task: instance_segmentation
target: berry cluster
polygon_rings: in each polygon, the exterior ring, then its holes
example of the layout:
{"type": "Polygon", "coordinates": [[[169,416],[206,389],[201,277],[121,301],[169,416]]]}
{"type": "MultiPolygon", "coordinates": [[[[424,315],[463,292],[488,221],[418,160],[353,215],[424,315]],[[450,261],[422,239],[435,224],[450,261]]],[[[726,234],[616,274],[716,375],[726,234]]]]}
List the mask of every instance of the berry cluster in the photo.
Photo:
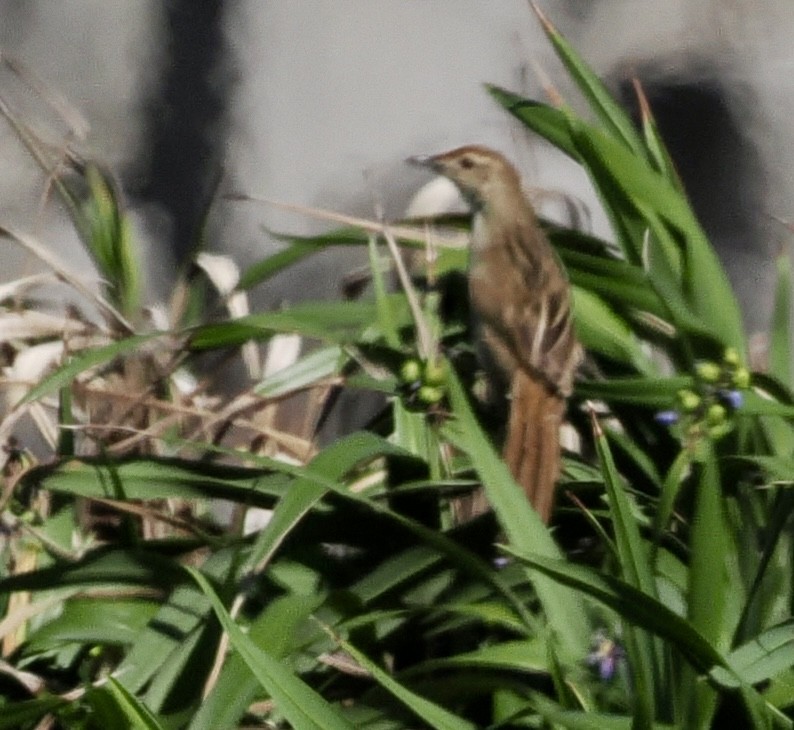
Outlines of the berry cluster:
{"type": "Polygon", "coordinates": [[[413,358],[407,360],[402,364],[399,375],[400,377],[401,389],[409,406],[417,408],[425,408],[436,404],[444,399],[446,391],[446,367],[443,359],[438,359],[422,361],[413,358]]]}
{"type": "Polygon", "coordinates": [[[727,348],[721,362],[705,361],[699,362],[696,367],[696,379],[692,388],[680,390],[677,394],[677,408],[663,411],[656,414],[656,421],[668,427],[679,423],[684,434],[689,437],[697,437],[705,434],[716,439],[732,429],[730,416],[743,406],[744,398],[743,392],[750,387],[750,374],[748,369],[742,365],[737,351],[733,348],[727,348]]]}

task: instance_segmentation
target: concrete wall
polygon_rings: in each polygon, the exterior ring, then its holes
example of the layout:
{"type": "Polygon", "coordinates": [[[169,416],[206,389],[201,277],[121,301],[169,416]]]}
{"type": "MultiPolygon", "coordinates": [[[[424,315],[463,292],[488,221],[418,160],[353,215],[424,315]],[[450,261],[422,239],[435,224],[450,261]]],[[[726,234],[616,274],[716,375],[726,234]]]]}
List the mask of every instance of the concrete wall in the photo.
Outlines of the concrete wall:
{"type": "MultiPolygon", "coordinates": [[[[0,50],[17,56],[75,104],[92,125],[85,145],[118,168],[145,235],[159,255],[183,254],[188,248],[216,171],[223,166],[222,188],[367,216],[381,205],[388,215],[398,215],[425,178],[401,164],[403,157],[474,141],[494,145],[518,161],[530,186],[563,190],[594,205],[586,178],[571,164],[523,132],[483,91],[481,82],[490,81],[538,96],[537,66],[565,92],[571,90],[525,0],[435,0],[426,3],[401,0],[314,0],[155,3],[147,0],[28,0],[0,6],[0,50]]],[[[784,234],[769,216],[789,217],[794,186],[794,159],[789,140],[794,100],[790,43],[794,17],[786,0],[719,2],[715,0],[549,0],[543,4],[548,15],[619,92],[633,72],[643,79],[670,139],[696,207],[732,270],[753,328],[762,328],[769,308],[768,261],[784,234]]],[[[38,211],[43,182],[1,124],[0,153],[5,163],[0,182],[0,223],[17,221],[77,260],[77,248],[60,216],[38,211]]],[[[274,247],[260,226],[303,233],[323,227],[315,221],[259,206],[219,202],[214,211],[213,246],[250,262],[274,247]]],[[[335,277],[353,264],[347,257],[320,257],[260,294],[262,306],[307,293],[323,297],[335,291],[335,277]]],[[[30,119],[57,139],[65,130],[42,105],[30,101],[6,71],[0,77],[0,93],[18,100],[30,119]]],[[[609,235],[604,217],[594,210],[594,232],[609,235]]]]}

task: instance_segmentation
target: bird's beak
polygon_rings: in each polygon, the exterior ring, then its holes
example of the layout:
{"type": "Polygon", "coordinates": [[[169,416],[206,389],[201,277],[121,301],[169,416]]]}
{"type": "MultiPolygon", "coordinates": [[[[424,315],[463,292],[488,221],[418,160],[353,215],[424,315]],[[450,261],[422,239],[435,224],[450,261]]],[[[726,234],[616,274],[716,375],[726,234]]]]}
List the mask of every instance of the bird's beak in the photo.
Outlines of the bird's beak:
{"type": "Polygon", "coordinates": [[[431,155],[418,155],[407,158],[406,162],[411,165],[437,170],[437,164],[436,157],[431,155]]]}

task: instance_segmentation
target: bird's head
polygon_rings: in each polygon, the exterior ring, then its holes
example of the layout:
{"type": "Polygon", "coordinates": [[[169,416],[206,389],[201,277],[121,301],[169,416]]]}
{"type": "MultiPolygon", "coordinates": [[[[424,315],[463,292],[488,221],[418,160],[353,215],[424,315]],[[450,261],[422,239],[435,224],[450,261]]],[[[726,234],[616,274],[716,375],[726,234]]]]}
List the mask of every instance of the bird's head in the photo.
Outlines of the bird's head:
{"type": "Polygon", "coordinates": [[[520,191],[520,179],[515,169],[503,155],[487,147],[476,145],[469,145],[435,155],[412,157],[408,159],[409,163],[427,168],[448,178],[458,187],[465,198],[475,207],[481,207],[506,192],[520,191]]]}

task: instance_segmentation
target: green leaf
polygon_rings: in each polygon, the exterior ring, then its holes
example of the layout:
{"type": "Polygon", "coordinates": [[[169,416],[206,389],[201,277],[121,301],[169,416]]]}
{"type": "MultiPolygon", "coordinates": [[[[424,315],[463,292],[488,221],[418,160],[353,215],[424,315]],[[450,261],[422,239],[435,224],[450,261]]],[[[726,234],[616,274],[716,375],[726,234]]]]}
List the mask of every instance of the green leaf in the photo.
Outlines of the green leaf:
{"type": "Polygon", "coordinates": [[[644,352],[639,341],[625,320],[620,317],[601,299],[594,293],[573,285],[572,290],[575,322],[577,335],[581,343],[587,350],[596,352],[616,361],[630,365],[640,372],[647,375],[654,374],[656,369],[649,357],[644,352]]]}
{"type": "MultiPolygon", "coordinates": [[[[621,143],[578,118],[571,118],[568,122],[571,126],[571,135],[584,162],[597,184],[606,183],[612,186],[634,210],[644,218],[646,213],[651,212],[659,216],[684,235],[689,235],[699,226],[687,201],[669,182],[650,166],[647,160],[634,154],[621,143]]],[[[642,241],[635,241],[636,245],[640,245],[642,241]]]]}
{"type": "Polygon", "coordinates": [[[50,713],[68,704],[66,700],[56,697],[44,696],[46,697],[10,703],[0,707],[0,730],[18,730],[24,727],[32,727],[31,723],[41,720],[50,713]]]}
{"type": "Polygon", "coordinates": [[[681,652],[698,672],[705,672],[716,666],[728,667],[726,660],[691,623],[677,615],[663,604],[618,578],[598,573],[587,567],[524,552],[508,547],[501,548],[522,562],[562,584],[576,589],[614,610],[624,618],[668,641],[681,652]]]}
{"type": "MultiPolygon", "coordinates": [[[[731,558],[731,546],[728,539],[729,529],[724,512],[718,469],[710,442],[704,441],[701,445],[695,509],[691,525],[689,578],[688,585],[688,620],[721,654],[730,647],[733,625],[726,606],[730,584],[728,562],[731,558]]],[[[717,695],[712,688],[702,683],[694,683],[686,672],[681,678],[684,713],[688,716],[689,728],[709,727],[717,704],[717,695]]]]}
{"type": "Polygon", "coordinates": [[[661,489],[662,481],[651,454],[646,451],[623,432],[617,428],[603,427],[611,448],[617,447],[622,454],[633,462],[636,467],[654,487],[661,489]]]}
{"type": "MultiPolygon", "coordinates": [[[[291,332],[329,342],[342,343],[353,342],[359,339],[364,331],[377,321],[377,304],[372,301],[349,301],[345,302],[311,302],[292,306],[282,311],[261,313],[242,317],[229,322],[199,326],[191,331],[189,346],[193,349],[198,350],[239,346],[249,340],[267,339],[276,333],[291,332]]],[[[411,324],[411,317],[404,296],[400,294],[390,294],[388,298],[396,326],[403,327],[411,324]]]]}
{"type": "MultiPolygon", "coordinates": [[[[169,698],[179,697],[179,702],[189,706],[200,701],[203,681],[210,669],[212,651],[219,639],[219,627],[211,620],[212,612],[208,600],[197,586],[184,573],[180,566],[179,579],[171,581],[173,586],[154,617],[140,633],[132,646],[116,669],[118,680],[133,694],[145,692],[144,698],[150,708],[158,712],[167,706],[169,698]],[[192,679],[186,684],[183,678],[188,670],[192,679]]],[[[225,548],[210,553],[201,569],[220,583],[231,581],[231,572],[235,566],[235,548],[225,548]]]]}
{"type": "Polygon", "coordinates": [[[746,345],[741,310],[722,266],[699,224],[694,224],[687,233],[685,244],[686,266],[686,277],[688,298],[698,316],[726,347],[733,347],[743,354],[746,350],[746,345]],[[708,286],[704,286],[701,282],[708,282],[708,286]]]}
{"type": "MultiPolygon", "coordinates": [[[[362,493],[353,492],[316,470],[293,466],[267,457],[249,454],[248,459],[265,467],[280,471],[297,479],[304,479],[349,501],[355,501],[397,522],[436,550],[435,557],[446,556],[455,564],[480,578],[485,584],[491,585],[526,621],[528,614],[519,600],[504,583],[499,574],[478,556],[462,548],[446,535],[430,529],[387,508],[377,501],[372,500],[362,493]]],[[[343,459],[354,458],[359,462],[389,454],[406,454],[404,450],[371,433],[362,432],[350,436],[343,442],[329,447],[332,452],[338,447],[343,454],[343,459]]],[[[255,506],[262,500],[257,500],[259,490],[253,491],[254,484],[248,483],[246,490],[245,483],[226,492],[228,498],[244,501],[255,506]]],[[[274,530],[257,549],[262,557],[271,553],[279,543],[282,534],[280,530],[274,530]]],[[[201,479],[188,473],[189,488],[198,489],[201,479]]],[[[128,497],[133,498],[137,492],[133,489],[128,489],[128,497]]],[[[196,467],[202,469],[212,468],[210,464],[201,464],[196,467]]],[[[296,508],[300,514],[301,499],[297,499],[296,508]]],[[[268,478],[262,477],[263,492],[268,478]]],[[[282,481],[278,481],[278,487],[287,486],[282,481]]],[[[259,506],[272,505],[272,500],[259,506]]],[[[280,490],[277,494],[282,495],[286,491],[280,490]]],[[[285,525],[291,524],[290,520],[285,520],[285,525]]],[[[225,450],[215,448],[221,454],[225,450]]],[[[178,471],[177,480],[182,476],[178,471]]]]}
{"type": "Polygon", "coordinates": [[[392,677],[350,643],[334,635],[330,629],[326,629],[344,651],[351,655],[358,664],[369,672],[373,679],[426,724],[438,730],[466,730],[475,728],[475,725],[451,713],[442,707],[417,694],[392,677]]]}
{"type": "Polygon", "coordinates": [[[743,391],[744,401],[741,408],[737,412],[737,417],[762,416],[780,416],[790,419],[794,418],[794,406],[788,403],[784,403],[772,398],[765,397],[755,390],[743,391]]]}
{"type": "MultiPolygon", "coordinates": [[[[444,432],[453,444],[468,454],[483,483],[489,502],[512,545],[518,550],[557,558],[562,554],[544,524],[512,477],[506,465],[497,455],[476,420],[460,381],[450,367],[448,384],[451,404],[455,419],[445,427],[444,432]]],[[[583,602],[578,594],[560,588],[536,573],[529,571],[529,576],[534,585],[561,655],[567,664],[580,660],[589,643],[591,631],[583,602]]]]}
{"type": "Polygon", "coordinates": [[[766,474],[766,478],[771,481],[775,481],[785,484],[794,484],[794,471],[792,468],[792,458],[789,456],[768,456],[740,455],[735,457],[737,460],[749,462],[758,465],[766,474]]]}
{"type": "Polygon", "coordinates": [[[73,409],[72,389],[68,386],[64,386],[59,389],[58,400],[58,422],[60,426],[60,430],[56,452],[60,458],[63,458],[75,455],[75,432],[72,426],[76,424],[73,409]]]}
{"type": "Polygon", "coordinates": [[[333,246],[364,245],[368,237],[358,228],[342,228],[319,236],[303,237],[279,234],[272,231],[267,231],[271,237],[289,244],[283,249],[252,265],[242,273],[237,288],[241,290],[248,290],[268,280],[280,272],[307,257],[333,246]]]}
{"type": "Polygon", "coordinates": [[[651,285],[645,272],[639,267],[622,260],[573,251],[564,248],[559,250],[572,284],[598,295],[612,304],[624,308],[630,308],[650,313],[662,319],[668,316],[668,307],[651,285]]]}
{"type": "Polygon", "coordinates": [[[677,325],[704,332],[744,352],[744,338],[739,308],[724,272],[681,190],[651,166],[643,153],[635,153],[626,143],[584,122],[572,114],[550,108],[495,87],[488,87],[491,94],[529,127],[540,134],[587,168],[612,220],[628,258],[637,264],[643,260],[644,232],[650,228],[653,233],[652,245],[661,246],[663,260],[657,255],[654,267],[649,270],[653,288],[675,315],[677,325]],[[680,268],[682,253],[686,271],[686,280],[697,283],[685,291],[689,306],[680,302],[682,291],[668,277],[680,268]],[[708,281],[710,286],[701,286],[702,281],[708,281]]]}
{"type": "MultiPolygon", "coordinates": [[[[74,496],[114,499],[117,495],[114,485],[114,478],[123,485],[126,498],[143,500],[172,498],[193,499],[227,499],[265,508],[272,507],[276,499],[285,493],[291,480],[280,474],[269,475],[261,469],[212,464],[181,459],[135,458],[113,462],[105,459],[73,459],[52,465],[38,466],[26,473],[22,479],[23,484],[74,496]]],[[[272,461],[267,464],[287,476],[293,474],[292,467],[280,462],[272,461]]]]}
{"type": "Polygon", "coordinates": [[[562,111],[537,101],[531,100],[494,85],[486,85],[486,89],[497,102],[532,130],[577,161],[582,161],[572,137],[569,126],[569,116],[562,111]]]}
{"type": "MultiPolygon", "coordinates": [[[[645,546],[642,541],[635,517],[614,462],[607,440],[594,416],[595,443],[606,487],[622,578],[637,590],[654,599],[658,599],[655,582],[645,546]]],[[[635,686],[634,718],[636,727],[647,727],[655,716],[654,703],[654,684],[660,694],[661,671],[654,673],[654,643],[646,633],[634,631],[628,627],[625,631],[625,639],[632,667],[635,686]]]]}
{"type": "Polygon", "coordinates": [[[692,453],[687,449],[683,449],[677,455],[670,467],[664,481],[660,498],[654,518],[654,542],[658,544],[663,532],[667,527],[674,510],[675,501],[691,466],[692,453]]]}
{"type": "Polygon", "coordinates": [[[315,350],[291,365],[281,369],[261,381],[254,387],[254,391],[261,397],[272,398],[296,391],[338,373],[345,359],[342,348],[334,345],[315,350]]]}
{"type": "Polygon", "coordinates": [[[350,593],[358,598],[363,605],[368,605],[387,593],[398,590],[400,586],[413,580],[416,574],[422,574],[443,562],[443,554],[429,546],[421,545],[415,545],[392,556],[359,578],[349,589],[350,593]]]}
{"type": "MultiPolygon", "coordinates": [[[[560,727],[569,730],[631,730],[636,727],[633,718],[629,717],[592,711],[581,712],[567,710],[537,692],[532,694],[532,703],[539,714],[549,722],[553,723],[555,727],[560,727]]],[[[650,730],[674,730],[673,726],[659,723],[652,723],[645,726],[650,730]]]]}
{"type": "Polygon", "coordinates": [[[532,3],[533,8],[538,16],[546,36],[551,42],[558,57],[563,63],[591,108],[608,133],[630,149],[637,155],[645,155],[645,149],[632,121],[621,106],[613,98],[601,81],[592,71],[566,39],[543,15],[536,4],[532,3]]]}
{"type": "Polygon", "coordinates": [[[15,407],[31,402],[51,393],[62,387],[70,384],[80,374],[94,367],[106,364],[115,358],[139,350],[143,344],[163,335],[160,331],[148,334],[132,336],[101,347],[85,350],[74,356],[66,363],[60,367],[29,390],[15,407]]]}
{"type": "Polygon", "coordinates": [[[32,632],[28,637],[25,648],[26,653],[34,653],[47,650],[55,644],[67,642],[78,642],[91,644],[116,645],[130,644],[134,643],[139,633],[158,609],[158,604],[152,601],[127,599],[116,597],[106,599],[94,597],[89,599],[72,596],[64,602],[62,610],[58,616],[32,632]]]}
{"type": "Polygon", "coordinates": [[[703,442],[700,454],[702,459],[698,465],[697,489],[695,511],[692,521],[692,532],[690,554],[688,616],[693,625],[722,652],[730,646],[731,631],[725,624],[726,617],[723,613],[726,593],[729,589],[727,562],[730,558],[731,546],[727,538],[729,529],[724,512],[718,468],[714,454],[709,442],[703,442]]]}
{"type": "MultiPolygon", "coordinates": [[[[326,491],[332,492],[346,501],[353,501],[394,521],[435,550],[435,558],[444,557],[464,571],[475,576],[502,596],[523,620],[532,625],[533,619],[518,597],[505,583],[498,572],[478,555],[462,547],[444,533],[430,528],[391,509],[378,500],[370,498],[366,493],[353,491],[316,470],[291,466],[263,457],[251,454],[248,458],[255,463],[271,465],[285,470],[299,479],[303,479],[326,491]]],[[[358,462],[380,455],[396,454],[406,456],[409,452],[367,431],[349,436],[346,441],[328,448],[332,451],[338,447],[344,453],[343,460],[351,459],[351,448],[358,449],[356,458],[358,462]]],[[[285,515],[285,530],[300,513],[302,500],[312,500],[316,495],[309,490],[303,492],[285,515]]],[[[281,530],[272,532],[270,537],[264,539],[264,546],[256,546],[263,558],[272,553],[282,534],[281,530]]]]}
{"type": "MultiPolygon", "coordinates": [[[[338,440],[318,454],[302,472],[303,476],[298,478],[277,505],[267,526],[258,536],[246,563],[249,569],[259,568],[271,558],[278,547],[297,524],[328,492],[327,484],[336,482],[358,464],[387,454],[406,455],[403,450],[372,434],[366,433],[357,433],[338,440]]],[[[341,484],[333,484],[336,491],[346,492],[347,488],[341,484]]]]}
{"type": "Polygon", "coordinates": [[[109,677],[107,687],[126,721],[128,727],[135,730],[165,730],[165,726],[160,723],[157,718],[146,706],[130,693],[113,677],[109,677]]]}
{"type": "Polygon", "coordinates": [[[726,656],[726,660],[733,670],[733,674],[716,667],[712,674],[713,678],[728,688],[735,688],[739,686],[737,675],[745,685],[754,685],[771,679],[794,666],[794,621],[790,620],[767,630],[755,638],[732,651],[726,656]]]}
{"type": "MultiPolygon", "coordinates": [[[[137,585],[165,587],[172,587],[181,580],[180,570],[175,561],[168,557],[165,543],[149,549],[130,550],[104,546],[89,551],[79,559],[68,562],[60,562],[31,571],[10,575],[0,580],[0,593],[16,591],[43,591],[58,587],[106,585],[110,586],[137,585]]],[[[195,543],[181,547],[185,550],[197,547],[195,543]]]]}
{"type": "MultiPolygon", "coordinates": [[[[432,565],[439,557],[443,557],[466,573],[479,579],[483,584],[491,587],[521,619],[526,627],[535,628],[537,622],[518,596],[502,577],[499,571],[495,571],[491,565],[474,552],[467,550],[446,534],[430,528],[397,512],[384,507],[380,503],[347,490],[341,491],[332,486],[331,491],[347,499],[359,502],[396,522],[419,538],[425,544],[431,546],[435,553],[435,559],[428,562],[432,565]]],[[[406,565],[411,575],[415,574],[417,565],[406,565]]]]}
{"type": "Polygon", "coordinates": [[[89,164],[85,170],[85,180],[88,186],[88,197],[72,217],[84,245],[93,259],[109,291],[109,298],[127,316],[134,314],[140,303],[139,263],[133,245],[130,225],[120,203],[120,197],[110,173],[102,170],[96,164],[89,164]]]}
{"type": "MultiPolygon", "coordinates": [[[[668,267],[675,271],[677,259],[668,240],[675,233],[681,237],[686,274],[685,279],[691,286],[685,291],[694,312],[710,332],[726,346],[734,346],[742,353],[745,348],[740,309],[721,264],[706,238],[685,197],[644,160],[634,155],[622,145],[577,120],[573,124],[573,137],[596,185],[619,191],[623,203],[631,206],[647,223],[663,248],[668,267]],[[665,230],[666,224],[672,228],[669,232],[665,230]],[[710,286],[702,285],[707,280],[710,286]]],[[[640,254],[641,240],[636,240],[634,254],[640,254]]],[[[650,275],[655,278],[655,271],[651,268],[650,275]]]]}
{"type": "Polygon", "coordinates": [[[635,90],[640,108],[643,135],[646,147],[656,170],[662,174],[671,184],[683,194],[685,194],[684,186],[676,170],[675,165],[667,150],[639,80],[634,79],[635,90]]]}
{"type": "Polygon", "coordinates": [[[462,667],[496,670],[501,671],[515,671],[533,674],[548,672],[548,653],[543,643],[537,639],[507,641],[483,646],[473,651],[456,654],[443,658],[428,660],[411,669],[408,673],[411,676],[434,672],[447,668],[458,669],[462,667]]]}
{"type": "Polygon", "coordinates": [[[694,381],[691,376],[676,376],[668,378],[614,378],[610,380],[598,381],[581,381],[576,384],[576,394],[583,398],[601,399],[608,403],[625,404],[640,406],[655,410],[659,410],[669,408],[679,390],[691,388],[694,381]]]}
{"type": "Polygon", "coordinates": [[[251,670],[262,686],[273,699],[278,710],[293,727],[309,730],[352,730],[353,726],[348,723],[338,710],[292,672],[277,658],[256,646],[234,621],[205,577],[194,568],[188,566],[184,569],[189,572],[209,599],[213,609],[224,630],[228,634],[232,645],[251,670]]]}
{"type": "MultiPolygon", "coordinates": [[[[234,654],[226,661],[216,684],[191,720],[188,730],[215,730],[220,727],[235,727],[256,695],[259,684],[246,663],[238,654],[234,654]]],[[[250,638],[260,649],[268,652],[278,659],[286,657],[304,637],[299,629],[324,598],[323,594],[317,594],[316,600],[307,600],[307,596],[287,594],[274,599],[253,621],[248,632],[250,638]]]]}

